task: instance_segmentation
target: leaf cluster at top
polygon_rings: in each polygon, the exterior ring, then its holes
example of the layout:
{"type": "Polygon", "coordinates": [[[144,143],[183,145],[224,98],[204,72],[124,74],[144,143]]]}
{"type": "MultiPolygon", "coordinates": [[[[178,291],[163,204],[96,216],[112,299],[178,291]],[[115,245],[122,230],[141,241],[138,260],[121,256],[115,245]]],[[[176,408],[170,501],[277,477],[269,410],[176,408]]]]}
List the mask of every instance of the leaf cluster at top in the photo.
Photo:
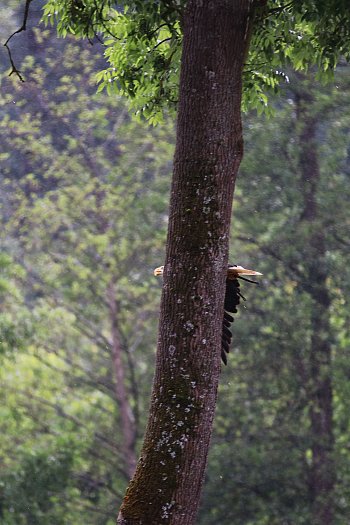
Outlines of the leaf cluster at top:
{"type": "MultiPolygon", "coordinates": [[[[184,0],[133,0],[115,4],[107,0],[48,0],[44,8],[44,19],[48,24],[57,21],[58,33],[65,37],[68,32],[91,39],[96,37],[102,41],[105,47],[105,55],[110,66],[97,75],[99,90],[106,89],[108,93],[120,93],[128,97],[135,112],[142,114],[153,123],[160,120],[165,109],[175,110],[178,97],[177,93],[182,41],[181,23],[186,14],[184,0]]],[[[290,0],[269,0],[264,8],[257,8],[249,54],[244,72],[244,109],[251,107],[267,112],[267,92],[277,91],[280,82],[288,80],[283,68],[290,66],[297,70],[306,70],[311,67],[317,67],[319,79],[329,80],[341,56],[350,57],[350,12],[347,0],[290,0]]]]}

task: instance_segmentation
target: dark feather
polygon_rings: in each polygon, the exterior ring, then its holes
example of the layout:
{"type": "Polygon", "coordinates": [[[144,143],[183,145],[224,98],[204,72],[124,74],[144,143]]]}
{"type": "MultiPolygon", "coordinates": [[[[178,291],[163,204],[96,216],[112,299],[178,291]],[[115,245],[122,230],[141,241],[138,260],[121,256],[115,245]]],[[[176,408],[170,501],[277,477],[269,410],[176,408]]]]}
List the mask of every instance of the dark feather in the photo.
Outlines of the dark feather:
{"type": "Polygon", "coordinates": [[[239,283],[237,279],[226,279],[226,287],[224,307],[225,311],[230,312],[237,313],[237,307],[239,303],[239,296],[240,292],[239,287],[240,289],[239,283]]]}
{"type": "Polygon", "coordinates": [[[229,353],[232,336],[231,330],[229,329],[234,319],[230,313],[237,313],[237,307],[240,302],[240,298],[243,297],[240,292],[240,287],[239,283],[237,279],[226,279],[226,286],[224,306],[224,313],[222,334],[221,345],[221,358],[224,364],[227,365],[227,353],[229,353]]]}
{"type": "Polygon", "coordinates": [[[227,357],[225,352],[222,348],[221,353],[221,358],[224,364],[227,365],[227,357]]]}
{"type": "Polygon", "coordinates": [[[225,311],[224,312],[224,321],[226,321],[226,324],[227,322],[229,327],[230,325],[234,320],[234,318],[229,314],[225,311]]]}

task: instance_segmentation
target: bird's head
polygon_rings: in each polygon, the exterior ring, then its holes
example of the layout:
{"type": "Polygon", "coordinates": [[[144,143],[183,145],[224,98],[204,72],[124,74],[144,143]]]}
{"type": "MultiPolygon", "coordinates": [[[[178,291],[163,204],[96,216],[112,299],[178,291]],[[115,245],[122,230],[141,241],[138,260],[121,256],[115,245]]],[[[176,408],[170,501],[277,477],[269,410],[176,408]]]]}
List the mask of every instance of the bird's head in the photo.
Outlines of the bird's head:
{"type": "Polygon", "coordinates": [[[161,267],[157,267],[154,271],[154,276],[162,276],[164,271],[164,266],[159,266],[161,267]]]}

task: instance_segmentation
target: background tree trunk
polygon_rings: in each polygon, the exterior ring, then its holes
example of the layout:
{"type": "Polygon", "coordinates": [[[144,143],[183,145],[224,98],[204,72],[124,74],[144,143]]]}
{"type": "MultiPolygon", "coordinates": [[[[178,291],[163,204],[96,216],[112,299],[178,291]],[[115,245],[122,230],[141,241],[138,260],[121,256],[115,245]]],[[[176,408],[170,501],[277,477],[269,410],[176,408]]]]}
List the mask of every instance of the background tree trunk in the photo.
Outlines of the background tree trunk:
{"type": "Polygon", "coordinates": [[[127,476],[132,477],[136,464],[135,446],[136,436],[135,420],[128,397],[128,393],[126,383],[125,371],[122,356],[123,351],[120,334],[118,326],[118,308],[116,296],[115,284],[111,280],[107,292],[107,297],[109,310],[111,329],[111,343],[113,366],[115,386],[115,395],[119,411],[119,420],[122,439],[121,448],[125,465],[123,466],[127,476]]]}
{"type": "Polygon", "coordinates": [[[213,422],[220,369],[220,356],[222,321],[231,209],[235,180],[243,151],[242,131],[240,114],[242,69],[247,50],[252,16],[252,2],[240,0],[193,0],[188,2],[183,22],[184,32],[177,134],[161,312],[156,368],[149,420],[140,460],[123,502],[118,519],[119,524],[156,524],[165,523],[187,525],[194,523],[198,507],[213,422]]]}
{"type": "Polygon", "coordinates": [[[299,163],[304,199],[304,206],[301,219],[306,229],[305,238],[307,245],[307,255],[304,261],[306,268],[306,288],[313,301],[311,319],[311,338],[308,387],[312,458],[309,474],[309,484],[312,507],[312,523],[316,525],[329,525],[333,523],[334,510],[333,493],[335,481],[335,473],[332,454],[334,445],[333,429],[332,398],[331,343],[330,311],[331,300],[327,284],[326,245],[323,225],[318,208],[317,194],[320,177],[316,136],[317,128],[317,119],[314,107],[315,102],[305,77],[299,75],[300,83],[296,99],[297,115],[299,127],[300,154],[299,163]]]}

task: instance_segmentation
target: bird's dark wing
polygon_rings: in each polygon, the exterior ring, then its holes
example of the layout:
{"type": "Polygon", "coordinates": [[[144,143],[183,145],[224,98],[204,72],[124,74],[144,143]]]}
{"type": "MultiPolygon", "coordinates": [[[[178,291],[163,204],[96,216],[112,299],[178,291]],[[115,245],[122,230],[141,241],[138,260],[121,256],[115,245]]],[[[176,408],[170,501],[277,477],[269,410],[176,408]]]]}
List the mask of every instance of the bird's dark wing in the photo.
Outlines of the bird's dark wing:
{"type": "Polygon", "coordinates": [[[226,288],[224,306],[224,313],[222,335],[221,354],[221,358],[225,365],[227,364],[227,353],[229,353],[232,338],[232,334],[230,328],[231,324],[234,320],[233,316],[229,313],[237,313],[237,306],[239,305],[241,296],[240,291],[240,287],[239,283],[237,279],[226,279],[226,288]]]}
{"type": "Polygon", "coordinates": [[[237,307],[240,302],[240,287],[238,279],[226,279],[226,287],[224,307],[225,311],[233,313],[237,313],[237,307]]]}

